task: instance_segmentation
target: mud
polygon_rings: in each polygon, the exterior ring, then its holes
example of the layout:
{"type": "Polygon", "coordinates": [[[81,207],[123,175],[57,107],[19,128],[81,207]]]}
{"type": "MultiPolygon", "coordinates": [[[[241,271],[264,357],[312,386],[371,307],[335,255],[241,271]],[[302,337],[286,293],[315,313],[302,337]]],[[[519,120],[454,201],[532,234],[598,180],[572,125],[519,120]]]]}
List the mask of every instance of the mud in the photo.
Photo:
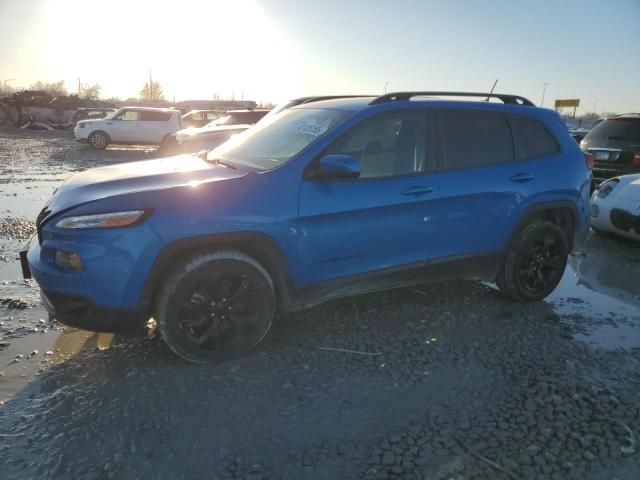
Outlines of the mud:
{"type": "MultiPolygon", "coordinates": [[[[174,357],[158,338],[131,339],[70,329],[49,320],[39,303],[37,285],[21,280],[16,258],[21,239],[0,235],[0,261],[0,298],[21,299],[25,310],[0,304],[0,469],[0,478],[103,479],[228,479],[640,479],[640,456],[636,444],[640,431],[640,247],[611,237],[589,236],[584,246],[573,254],[559,288],[544,302],[518,305],[503,298],[493,285],[464,281],[428,285],[331,302],[300,313],[279,316],[264,344],[242,359],[213,366],[189,365],[174,357]]],[[[73,143],[69,137],[57,132],[10,132],[0,132],[0,218],[27,226],[56,186],[74,171],[98,165],[153,157],[147,148],[95,152],[73,143]]]]}

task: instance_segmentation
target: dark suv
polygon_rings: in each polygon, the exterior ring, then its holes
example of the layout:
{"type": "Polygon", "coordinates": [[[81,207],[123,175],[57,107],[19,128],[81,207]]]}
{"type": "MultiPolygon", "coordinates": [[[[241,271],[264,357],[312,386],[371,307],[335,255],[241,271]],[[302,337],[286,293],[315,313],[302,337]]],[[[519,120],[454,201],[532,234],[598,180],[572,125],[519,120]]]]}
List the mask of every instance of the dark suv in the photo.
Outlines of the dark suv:
{"type": "Polygon", "coordinates": [[[194,362],[215,361],[248,351],[266,336],[276,312],[302,309],[333,298],[449,278],[471,277],[492,281],[511,299],[534,302],[547,296],[560,282],[571,246],[589,230],[591,167],[555,111],[535,107],[530,101],[513,95],[433,92],[400,92],[377,97],[345,98],[310,102],[289,108],[240,134],[208,153],[104,167],[75,175],[58,188],[37,219],[37,233],[21,256],[26,277],[32,273],[40,285],[45,305],[59,321],[87,329],[105,331],[140,330],[152,316],[165,340],[174,353],[194,362]],[[453,100],[461,96],[499,99],[504,103],[453,100]]]}
{"type": "Polygon", "coordinates": [[[592,155],[594,163],[593,174],[594,182],[599,183],[605,180],[616,176],[635,173],[640,173],[640,113],[620,115],[608,118],[599,124],[587,134],[580,144],[584,152],[592,155]]]}

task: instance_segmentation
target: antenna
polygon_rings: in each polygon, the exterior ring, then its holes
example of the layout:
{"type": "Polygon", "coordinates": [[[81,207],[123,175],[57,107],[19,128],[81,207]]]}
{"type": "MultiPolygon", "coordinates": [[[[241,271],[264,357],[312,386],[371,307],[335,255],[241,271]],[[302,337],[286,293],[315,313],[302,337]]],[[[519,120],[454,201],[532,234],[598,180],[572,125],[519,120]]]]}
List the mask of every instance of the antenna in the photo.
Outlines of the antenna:
{"type": "Polygon", "coordinates": [[[485,101],[489,101],[489,99],[495,88],[498,82],[498,79],[496,79],[493,85],[493,86],[490,91],[489,94],[485,100],[485,101]]]}

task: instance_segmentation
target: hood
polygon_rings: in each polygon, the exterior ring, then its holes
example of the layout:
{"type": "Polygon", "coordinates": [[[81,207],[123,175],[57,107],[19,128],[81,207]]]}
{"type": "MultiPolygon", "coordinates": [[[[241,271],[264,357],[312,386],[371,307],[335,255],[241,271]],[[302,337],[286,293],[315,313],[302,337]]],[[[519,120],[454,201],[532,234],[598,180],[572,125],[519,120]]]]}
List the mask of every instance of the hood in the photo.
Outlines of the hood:
{"type": "Polygon", "coordinates": [[[106,120],[105,118],[97,118],[92,119],[82,119],[78,120],[78,124],[82,123],[85,124],[97,123],[102,122],[106,120]]]}
{"type": "Polygon", "coordinates": [[[70,178],[60,187],[56,191],[46,207],[54,213],[89,202],[115,196],[146,191],[172,188],[235,178],[246,175],[247,171],[235,170],[219,165],[213,164],[193,155],[182,155],[174,157],[128,163],[92,169],[75,175],[70,178]]]}
{"type": "Polygon", "coordinates": [[[640,174],[635,174],[631,175],[625,175],[617,177],[619,179],[619,183],[611,193],[615,196],[631,200],[640,202],[640,174]]]}

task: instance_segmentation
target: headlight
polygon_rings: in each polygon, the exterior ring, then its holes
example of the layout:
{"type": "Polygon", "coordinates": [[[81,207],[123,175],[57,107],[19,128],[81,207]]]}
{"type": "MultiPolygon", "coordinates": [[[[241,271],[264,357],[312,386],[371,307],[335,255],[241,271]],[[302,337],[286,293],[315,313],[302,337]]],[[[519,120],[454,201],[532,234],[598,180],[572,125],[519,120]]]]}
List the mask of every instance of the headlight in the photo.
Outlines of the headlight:
{"type": "Polygon", "coordinates": [[[100,228],[107,228],[128,227],[137,224],[144,219],[146,211],[142,210],[136,210],[132,211],[128,211],[89,215],[74,216],[63,218],[56,222],[55,227],[63,229],[77,229],[100,228]]]}
{"type": "Polygon", "coordinates": [[[598,187],[597,194],[597,198],[606,198],[620,181],[619,179],[615,178],[614,179],[608,180],[604,182],[598,187]]]}
{"type": "Polygon", "coordinates": [[[86,124],[82,123],[79,123],[77,124],[78,128],[85,128],[86,124]]]}

